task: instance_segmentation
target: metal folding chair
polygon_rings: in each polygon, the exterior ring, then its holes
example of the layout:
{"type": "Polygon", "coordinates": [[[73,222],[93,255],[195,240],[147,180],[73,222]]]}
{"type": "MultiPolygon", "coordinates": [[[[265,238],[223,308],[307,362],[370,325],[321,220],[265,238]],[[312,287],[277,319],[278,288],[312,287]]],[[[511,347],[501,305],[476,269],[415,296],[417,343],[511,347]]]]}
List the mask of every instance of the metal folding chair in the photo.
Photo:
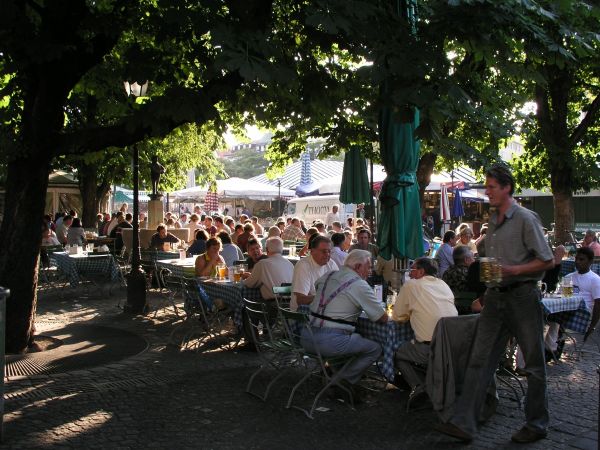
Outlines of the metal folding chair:
{"type": "Polygon", "coordinates": [[[290,303],[291,299],[291,285],[283,286],[274,286],[272,288],[278,308],[289,308],[290,303]]]}
{"type": "Polygon", "coordinates": [[[214,309],[207,299],[206,294],[202,291],[195,278],[178,278],[183,292],[184,302],[183,309],[185,313],[184,321],[175,327],[171,333],[169,340],[181,349],[186,349],[192,340],[196,340],[196,350],[199,350],[202,342],[206,339],[212,337],[217,337],[222,328],[219,314],[212,309],[214,309]],[[182,337],[175,343],[175,338],[179,332],[183,333],[182,337]]]}
{"type": "Polygon", "coordinates": [[[320,399],[329,389],[335,386],[347,394],[351,407],[354,408],[353,392],[342,383],[341,375],[349,364],[357,358],[354,354],[331,357],[326,357],[321,354],[317,345],[312,344],[317,351],[313,353],[306,350],[301,346],[302,333],[304,329],[307,337],[315,342],[308,316],[304,313],[294,312],[281,307],[280,311],[292,351],[296,353],[295,360],[303,362],[304,374],[291,390],[286,407],[292,407],[301,411],[309,418],[314,419],[313,415],[320,399]],[[316,394],[309,409],[293,405],[294,396],[299,388],[313,376],[319,377],[322,381],[323,386],[316,394]]]}
{"type": "Polygon", "coordinates": [[[161,286],[160,291],[163,296],[156,308],[154,315],[155,319],[160,310],[166,310],[170,307],[172,307],[176,316],[179,318],[179,313],[176,301],[177,297],[182,297],[183,289],[181,278],[173,275],[171,271],[165,268],[157,270],[158,278],[161,286]]]}
{"type": "Polygon", "coordinates": [[[266,304],[262,302],[254,302],[244,298],[243,301],[246,314],[252,331],[251,336],[252,341],[261,360],[259,368],[251,375],[246,388],[246,392],[264,401],[266,401],[271,389],[274,385],[292,366],[291,361],[295,355],[291,351],[291,345],[288,339],[277,337],[271,325],[271,318],[266,304]],[[269,381],[263,393],[253,392],[252,387],[258,375],[270,368],[276,370],[276,376],[269,381]]]}
{"type": "Polygon", "coordinates": [[[150,289],[153,287],[153,282],[155,278],[160,289],[160,281],[158,281],[157,269],[156,267],[157,251],[154,249],[146,249],[140,251],[140,265],[146,276],[146,280],[147,288],[150,289]]]}

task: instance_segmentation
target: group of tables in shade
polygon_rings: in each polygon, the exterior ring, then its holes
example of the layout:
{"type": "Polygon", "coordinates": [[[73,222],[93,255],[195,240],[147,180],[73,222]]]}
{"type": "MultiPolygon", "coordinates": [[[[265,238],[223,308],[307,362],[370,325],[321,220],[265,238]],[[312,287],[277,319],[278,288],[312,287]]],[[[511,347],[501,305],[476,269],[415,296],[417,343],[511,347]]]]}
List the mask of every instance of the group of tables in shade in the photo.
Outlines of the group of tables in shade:
{"type": "MultiPolygon", "coordinates": [[[[359,317],[355,330],[364,337],[375,341],[381,344],[383,350],[379,368],[383,376],[390,381],[394,379],[395,372],[394,365],[394,353],[400,345],[415,338],[409,322],[401,323],[390,321],[386,323],[372,322],[365,317],[359,317]]],[[[568,298],[554,297],[546,297],[541,300],[547,320],[560,323],[565,328],[580,333],[584,333],[589,325],[591,318],[590,312],[586,309],[584,298],[577,296],[568,298]]],[[[243,299],[260,300],[260,290],[256,288],[248,288],[241,283],[235,283],[228,280],[218,280],[202,278],[198,278],[199,287],[203,289],[210,298],[223,300],[228,307],[233,311],[233,320],[237,327],[241,328],[242,324],[243,299]]],[[[174,276],[194,277],[194,265],[195,257],[183,259],[173,259],[170,253],[171,259],[161,259],[162,256],[169,255],[168,252],[157,252],[157,267],[169,269],[174,276]]],[[[299,311],[308,313],[308,307],[301,307],[299,311]]],[[[382,281],[370,279],[371,284],[382,281]]]]}
{"type": "MultiPolygon", "coordinates": [[[[415,338],[409,323],[398,323],[391,321],[386,323],[372,322],[365,317],[359,317],[355,330],[364,337],[380,343],[383,350],[379,368],[383,376],[390,381],[394,379],[394,353],[401,344],[415,338]]],[[[119,275],[119,268],[111,254],[70,254],[66,252],[56,252],[50,256],[60,270],[67,274],[71,286],[77,286],[87,274],[93,272],[105,274],[110,280],[116,280],[119,275]]],[[[197,278],[199,288],[204,290],[209,298],[222,300],[232,312],[234,323],[241,332],[243,316],[243,297],[252,300],[261,300],[260,289],[246,287],[243,282],[237,283],[227,280],[218,280],[206,278],[197,278]]],[[[547,320],[559,323],[565,328],[580,333],[585,333],[591,319],[591,313],[586,309],[584,299],[578,295],[567,298],[547,296],[541,300],[547,320]]],[[[195,278],[195,257],[180,259],[177,252],[153,251],[144,251],[141,259],[152,258],[158,270],[162,268],[170,270],[174,277],[195,278]]],[[[302,307],[300,311],[308,313],[308,307],[302,307]]],[[[287,257],[295,262],[299,257],[287,257]]],[[[382,281],[370,279],[371,284],[382,281]]],[[[596,264],[596,271],[600,271],[600,265],[596,264]]]]}

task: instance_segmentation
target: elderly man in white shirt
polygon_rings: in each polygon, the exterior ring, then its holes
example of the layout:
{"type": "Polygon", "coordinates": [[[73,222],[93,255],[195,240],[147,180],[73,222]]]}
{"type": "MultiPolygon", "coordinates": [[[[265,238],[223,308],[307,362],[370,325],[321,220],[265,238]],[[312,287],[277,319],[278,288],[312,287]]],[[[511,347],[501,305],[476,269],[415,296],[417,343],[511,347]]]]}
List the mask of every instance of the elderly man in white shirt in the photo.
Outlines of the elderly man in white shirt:
{"type": "Polygon", "coordinates": [[[315,294],[315,282],[322,276],[332,271],[338,271],[338,265],[330,259],[332,246],[330,238],[320,235],[311,240],[310,245],[310,252],[309,256],[302,258],[295,264],[292,285],[292,292],[290,304],[290,309],[295,312],[300,304],[308,305],[312,302],[315,294]]]}
{"type": "Polygon", "coordinates": [[[373,290],[366,281],[371,269],[371,253],[364,250],[355,250],[349,254],[340,270],[322,276],[316,283],[316,293],[310,306],[311,317],[310,322],[311,334],[308,329],[303,330],[301,344],[309,351],[315,351],[317,347],[323,356],[329,357],[353,354],[357,357],[337,375],[346,382],[347,389],[353,390],[353,386],[359,381],[363,374],[379,357],[382,350],[379,343],[365,338],[355,332],[355,324],[363,310],[371,321],[387,322],[388,317],[383,306],[377,299],[373,290]]]}
{"type": "Polygon", "coordinates": [[[257,262],[248,278],[243,283],[248,287],[253,288],[260,287],[261,295],[264,300],[272,300],[275,298],[273,291],[273,286],[280,286],[284,283],[292,283],[294,268],[293,264],[282,256],[283,248],[283,240],[278,237],[271,237],[266,240],[267,258],[257,262]]]}
{"type": "Polygon", "coordinates": [[[454,302],[454,295],[448,285],[437,277],[437,265],[431,258],[422,257],[416,259],[411,268],[409,275],[411,279],[405,283],[393,308],[392,319],[401,322],[409,321],[415,335],[415,339],[402,345],[396,350],[395,357],[396,366],[406,381],[412,388],[410,398],[414,398],[424,393],[423,381],[415,371],[413,364],[427,365],[429,355],[429,345],[439,318],[458,315],[454,302]]]}

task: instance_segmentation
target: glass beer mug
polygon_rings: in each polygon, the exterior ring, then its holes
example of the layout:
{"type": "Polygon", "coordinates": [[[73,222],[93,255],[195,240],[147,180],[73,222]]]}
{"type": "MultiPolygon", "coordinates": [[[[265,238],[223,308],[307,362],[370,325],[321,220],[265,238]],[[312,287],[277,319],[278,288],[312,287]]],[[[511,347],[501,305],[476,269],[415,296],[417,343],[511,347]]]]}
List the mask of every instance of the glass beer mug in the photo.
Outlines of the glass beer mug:
{"type": "Polygon", "coordinates": [[[498,258],[490,257],[481,257],[480,260],[480,281],[487,283],[500,283],[502,280],[501,264],[498,258]]]}
{"type": "Polygon", "coordinates": [[[566,298],[572,297],[574,292],[573,283],[571,278],[570,277],[566,277],[562,279],[561,288],[561,292],[563,297],[566,298]]]}

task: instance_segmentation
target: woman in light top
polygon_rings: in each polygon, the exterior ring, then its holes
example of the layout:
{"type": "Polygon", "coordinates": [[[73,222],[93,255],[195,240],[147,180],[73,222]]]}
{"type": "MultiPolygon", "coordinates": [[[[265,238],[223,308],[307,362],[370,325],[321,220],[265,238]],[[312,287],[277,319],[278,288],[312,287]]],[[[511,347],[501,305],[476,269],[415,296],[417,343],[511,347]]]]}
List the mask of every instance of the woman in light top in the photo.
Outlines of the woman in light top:
{"type": "Polygon", "coordinates": [[[56,234],[45,224],[44,224],[42,232],[42,241],[41,245],[44,246],[56,246],[61,245],[57,238],[56,239],[56,234]]]}
{"type": "Polygon", "coordinates": [[[220,240],[222,244],[222,248],[220,252],[221,256],[225,261],[225,262],[228,267],[233,266],[234,262],[240,260],[244,260],[244,255],[240,248],[236,245],[232,243],[229,234],[225,231],[221,231],[216,235],[220,240]]]}
{"type": "Polygon", "coordinates": [[[221,241],[217,238],[210,238],[206,243],[206,252],[197,256],[195,263],[195,270],[196,276],[205,277],[207,276],[214,277],[218,276],[218,272],[217,265],[226,263],[219,253],[221,250],[221,241]]]}
{"type": "Polygon", "coordinates": [[[197,214],[193,214],[190,216],[190,220],[185,226],[190,230],[189,234],[193,237],[195,236],[195,231],[202,228],[202,226],[200,223],[200,218],[197,214]]]}
{"type": "Polygon", "coordinates": [[[474,256],[478,255],[477,251],[477,247],[475,243],[472,239],[474,234],[469,226],[462,228],[460,235],[460,239],[454,247],[466,246],[470,249],[474,256]]]}
{"type": "Polygon", "coordinates": [[[67,245],[82,245],[86,243],[85,234],[84,228],[82,227],[80,218],[74,218],[70,227],[67,233],[67,245]]]}

